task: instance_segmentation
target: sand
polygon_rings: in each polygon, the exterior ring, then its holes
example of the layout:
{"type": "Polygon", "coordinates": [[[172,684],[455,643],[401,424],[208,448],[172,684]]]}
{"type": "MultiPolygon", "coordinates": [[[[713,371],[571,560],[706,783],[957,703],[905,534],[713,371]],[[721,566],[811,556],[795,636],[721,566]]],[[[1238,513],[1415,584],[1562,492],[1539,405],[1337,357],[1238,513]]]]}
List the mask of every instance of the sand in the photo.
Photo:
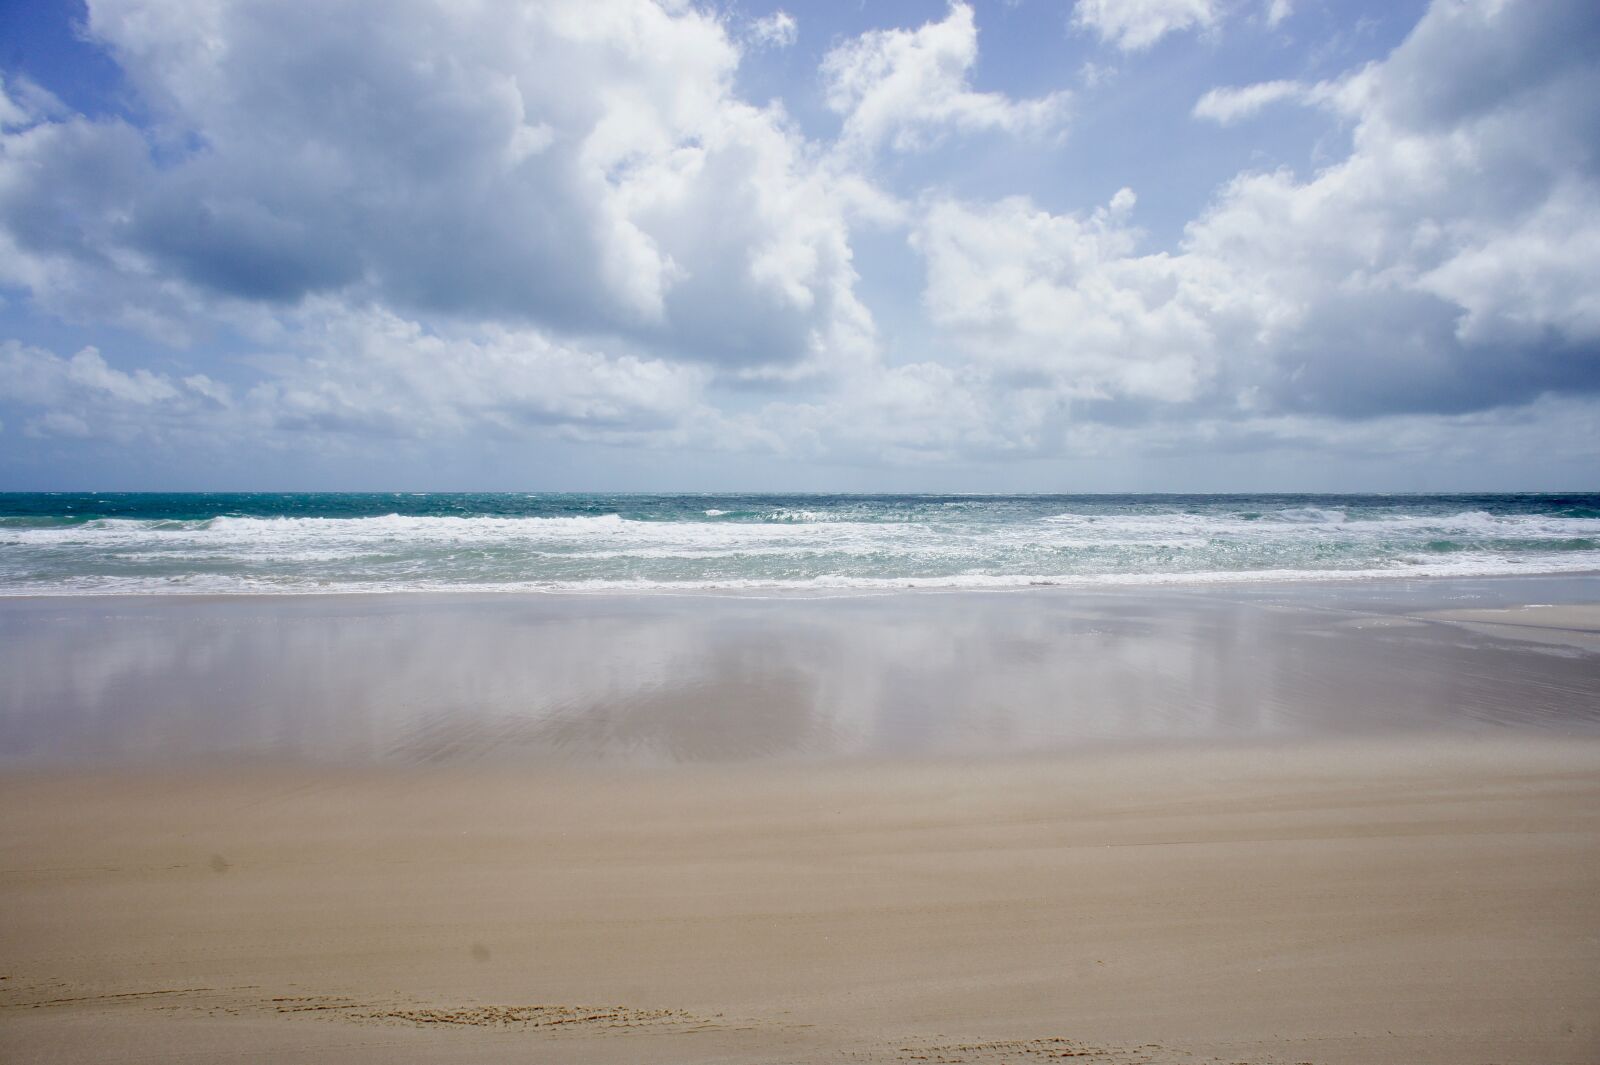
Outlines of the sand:
{"type": "Polygon", "coordinates": [[[242,758],[358,764],[663,764],[1032,754],[1112,742],[1224,741],[1488,729],[1600,731],[1600,576],[1443,581],[1385,581],[802,598],[478,595],[155,597],[84,596],[0,601],[0,770],[88,760],[124,765],[242,758]]]}
{"type": "Polygon", "coordinates": [[[640,769],[202,767],[10,773],[0,782],[0,1059],[9,1062],[948,1062],[1557,1063],[1600,1062],[1600,740],[1425,735],[1132,749],[1081,754],[640,769]]]}
{"type": "Polygon", "coordinates": [[[675,597],[101,597],[0,601],[0,1062],[1022,1062],[1501,1065],[1600,1062],[1600,578],[1594,577],[770,600],[675,597]]]}

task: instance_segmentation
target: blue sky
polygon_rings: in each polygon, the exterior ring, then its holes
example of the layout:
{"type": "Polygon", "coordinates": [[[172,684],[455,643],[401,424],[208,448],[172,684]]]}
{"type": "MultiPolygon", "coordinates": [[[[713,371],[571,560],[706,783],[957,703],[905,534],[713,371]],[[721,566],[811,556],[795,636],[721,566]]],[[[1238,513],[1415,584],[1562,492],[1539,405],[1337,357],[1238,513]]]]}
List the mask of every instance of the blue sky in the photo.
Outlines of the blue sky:
{"type": "Polygon", "coordinates": [[[1357,4],[1294,0],[1112,0],[774,5],[595,0],[290,4],[277,0],[99,0],[85,5],[6,3],[0,27],[0,489],[689,489],[980,491],[1434,490],[1594,488],[1600,463],[1600,12],[1577,0],[1357,4]]]}

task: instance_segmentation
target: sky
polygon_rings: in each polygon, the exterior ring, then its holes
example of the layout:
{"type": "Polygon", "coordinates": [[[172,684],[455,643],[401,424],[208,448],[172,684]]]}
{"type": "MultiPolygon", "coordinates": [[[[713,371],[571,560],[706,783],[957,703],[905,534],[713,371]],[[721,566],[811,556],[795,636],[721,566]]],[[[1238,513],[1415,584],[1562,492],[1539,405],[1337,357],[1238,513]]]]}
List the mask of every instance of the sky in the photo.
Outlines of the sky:
{"type": "Polygon", "coordinates": [[[1573,490],[1600,488],[1600,8],[1590,0],[1054,0],[693,3],[688,0],[90,0],[0,0],[0,490],[367,490],[1088,492],[1573,490]]]}

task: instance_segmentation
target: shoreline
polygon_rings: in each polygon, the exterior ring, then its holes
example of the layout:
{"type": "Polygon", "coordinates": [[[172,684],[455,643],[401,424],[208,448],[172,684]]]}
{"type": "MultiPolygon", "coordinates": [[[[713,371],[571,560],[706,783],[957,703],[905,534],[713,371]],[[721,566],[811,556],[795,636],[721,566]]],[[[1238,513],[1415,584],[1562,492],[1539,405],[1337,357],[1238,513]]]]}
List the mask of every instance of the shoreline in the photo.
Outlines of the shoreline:
{"type": "Polygon", "coordinates": [[[1203,574],[1173,574],[1170,579],[1119,579],[1124,575],[1104,575],[1107,579],[1064,577],[1018,577],[1018,584],[968,585],[933,583],[947,578],[886,578],[884,586],[819,586],[814,588],[780,585],[754,587],[652,585],[626,588],[604,587],[477,586],[464,584],[432,588],[315,589],[215,591],[82,591],[0,592],[0,604],[15,601],[99,599],[204,600],[327,598],[345,597],[362,599],[395,597],[446,598],[477,596],[494,599],[519,596],[558,598],[689,598],[799,600],[847,599],[899,595],[961,595],[1069,592],[1092,593],[1183,591],[1209,589],[1253,589],[1453,582],[1589,579],[1600,577],[1600,567],[1517,572],[1399,574],[1393,571],[1297,571],[1297,576],[1261,575],[1254,571],[1214,571],[1203,574]]]}

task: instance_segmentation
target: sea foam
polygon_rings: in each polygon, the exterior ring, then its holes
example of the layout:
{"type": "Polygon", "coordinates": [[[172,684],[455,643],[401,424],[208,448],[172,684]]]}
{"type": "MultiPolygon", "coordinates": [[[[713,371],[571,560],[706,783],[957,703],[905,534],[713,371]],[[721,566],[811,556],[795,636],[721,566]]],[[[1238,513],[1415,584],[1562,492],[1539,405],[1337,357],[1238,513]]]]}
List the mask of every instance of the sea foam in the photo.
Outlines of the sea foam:
{"type": "Polygon", "coordinates": [[[463,591],[849,591],[1111,585],[1600,571],[1600,500],[1593,497],[627,497],[422,497],[117,497],[112,500],[9,497],[14,513],[0,512],[0,594],[463,591]]]}

